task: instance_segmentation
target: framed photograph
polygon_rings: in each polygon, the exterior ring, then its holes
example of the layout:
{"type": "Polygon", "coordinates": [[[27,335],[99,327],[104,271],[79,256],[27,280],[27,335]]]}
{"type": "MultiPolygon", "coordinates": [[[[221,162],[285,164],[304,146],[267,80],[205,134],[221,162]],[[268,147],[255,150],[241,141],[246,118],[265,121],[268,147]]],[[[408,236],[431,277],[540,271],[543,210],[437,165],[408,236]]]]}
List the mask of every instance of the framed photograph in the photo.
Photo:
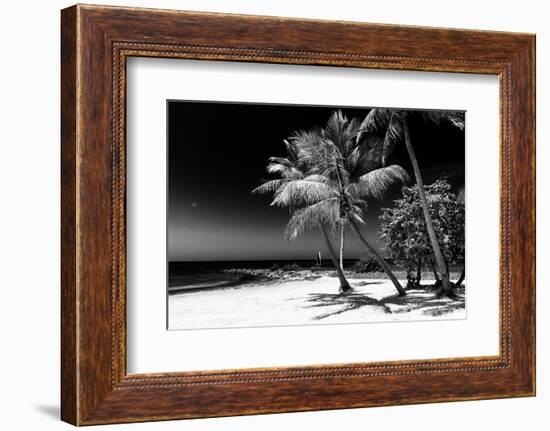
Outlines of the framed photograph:
{"type": "Polygon", "coordinates": [[[62,56],[62,322],[62,420],[82,425],[528,396],[535,395],[535,35],[113,7],[78,5],[62,10],[61,42],[62,56]]]}

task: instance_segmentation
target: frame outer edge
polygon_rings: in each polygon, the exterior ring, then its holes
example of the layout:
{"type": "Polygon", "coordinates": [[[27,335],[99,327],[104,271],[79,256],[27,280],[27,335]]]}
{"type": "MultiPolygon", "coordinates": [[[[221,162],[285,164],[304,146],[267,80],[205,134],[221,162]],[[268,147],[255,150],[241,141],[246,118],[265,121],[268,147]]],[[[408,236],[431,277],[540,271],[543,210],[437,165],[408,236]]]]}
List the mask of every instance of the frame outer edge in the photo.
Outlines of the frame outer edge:
{"type": "Polygon", "coordinates": [[[61,420],[74,425],[79,424],[78,355],[78,332],[77,320],[78,312],[77,289],[77,179],[77,101],[78,86],[77,82],[78,36],[78,6],[72,6],[61,11],[61,120],[60,124],[61,134],[61,329],[61,420]]]}
{"type": "Polygon", "coordinates": [[[522,35],[522,45],[516,49],[510,60],[510,84],[513,100],[509,109],[509,129],[508,138],[512,143],[510,149],[510,181],[511,185],[510,222],[512,241],[510,248],[510,272],[513,302],[511,306],[511,318],[513,346],[511,356],[515,390],[516,396],[536,396],[536,173],[535,99],[536,95],[536,56],[535,51],[536,37],[532,35],[522,35]]]}
{"type": "Polygon", "coordinates": [[[529,125],[531,126],[530,141],[532,148],[530,153],[531,157],[531,172],[530,179],[532,182],[532,187],[530,199],[531,210],[532,236],[533,240],[532,249],[532,257],[531,270],[532,283],[530,295],[531,305],[532,309],[529,321],[531,327],[530,336],[531,343],[530,368],[529,374],[530,378],[530,395],[535,397],[537,392],[536,377],[537,372],[536,359],[536,273],[536,243],[537,239],[536,234],[536,192],[537,188],[536,175],[536,35],[530,35],[528,38],[528,44],[527,63],[530,71],[529,80],[529,88],[531,92],[528,102],[531,109],[531,116],[529,125]]]}
{"type": "Polygon", "coordinates": [[[534,234],[534,254],[533,263],[534,291],[532,295],[533,304],[532,329],[532,334],[531,336],[534,344],[533,348],[534,352],[532,356],[532,395],[536,396],[537,392],[536,375],[537,375],[536,352],[536,272],[537,268],[536,257],[536,243],[537,239],[536,234],[536,193],[537,189],[536,176],[536,151],[537,153],[536,144],[537,137],[536,130],[536,71],[536,35],[533,35],[531,39],[530,48],[530,53],[532,60],[532,89],[533,93],[530,102],[532,106],[532,128],[533,134],[532,138],[533,144],[532,177],[534,182],[534,187],[532,199],[533,210],[532,214],[533,220],[532,220],[535,231],[534,234]]]}
{"type": "Polygon", "coordinates": [[[527,269],[529,276],[529,287],[524,289],[528,297],[528,314],[526,318],[529,334],[529,344],[527,364],[527,395],[536,396],[537,389],[536,374],[537,345],[536,332],[536,280],[537,270],[536,266],[537,212],[536,195],[537,191],[536,168],[536,62],[536,35],[530,35],[525,37],[527,42],[520,60],[521,67],[525,68],[526,94],[525,106],[530,115],[523,116],[522,120],[526,121],[527,151],[525,163],[529,173],[528,178],[529,185],[525,205],[530,211],[529,224],[525,252],[527,269]]]}
{"type": "MultiPolygon", "coordinates": [[[[104,285],[95,285],[95,279],[84,271],[89,267],[86,258],[93,254],[85,246],[90,243],[89,217],[104,210],[86,203],[86,192],[90,192],[90,184],[99,178],[90,175],[90,163],[85,156],[95,155],[86,144],[91,138],[104,139],[104,133],[96,133],[86,123],[95,113],[104,117],[106,107],[97,90],[88,82],[80,79],[92,71],[99,71],[98,79],[103,84],[103,74],[108,68],[105,64],[93,62],[83,43],[93,43],[92,47],[104,56],[108,45],[114,40],[110,32],[115,24],[102,17],[93,22],[102,7],[76,5],[62,11],[62,101],[62,146],[62,216],[62,329],[62,420],[75,425],[234,415],[360,407],[368,406],[363,401],[347,404],[328,403],[325,398],[300,406],[290,408],[282,402],[271,409],[264,406],[226,406],[222,409],[199,414],[192,410],[199,404],[203,386],[194,386],[190,392],[170,389],[149,390],[134,388],[127,392],[116,391],[119,382],[107,378],[105,372],[107,353],[95,349],[102,344],[107,324],[93,317],[92,312],[100,311],[102,316],[111,305],[109,301],[93,295],[91,289],[99,289],[103,295],[104,285]],[[133,401],[145,401],[141,406],[146,409],[146,396],[164,395],[171,402],[190,403],[188,412],[179,411],[170,416],[149,414],[133,404],[134,412],[120,413],[133,401]]],[[[531,158],[534,154],[534,69],[534,37],[501,35],[507,42],[506,56],[514,62],[513,77],[520,80],[521,103],[515,99],[512,104],[514,113],[525,111],[520,122],[515,124],[511,135],[514,143],[523,143],[520,154],[515,154],[512,163],[517,167],[531,170],[521,179],[513,179],[516,185],[521,184],[526,188],[512,207],[527,210],[524,227],[513,231],[524,240],[525,244],[512,247],[514,252],[528,251],[524,259],[516,259],[514,267],[518,274],[527,277],[515,299],[523,306],[520,332],[528,335],[521,345],[525,350],[515,358],[515,375],[506,374],[513,386],[508,392],[501,390],[482,396],[465,393],[426,399],[417,397],[397,404],[402,404],[534,395],[534,290],[534,221],[534,166],[531,158]],[[524,131],[523,139],[515,138],[524,131]]],[[[238,383],[219,387],[218,391],[229,396],[242,395],[244,390],[267,390],[265,385],[247,383],[243,388],[238,383]]],[[[328,390],[319,383],[310,384],[320,398],[328,390]]],[[[394,402],[373,402],[369,406],[395,404],[394,402]]],[[[103,258],[93,264],[107,264],[103,258]]],[[[99,162],[104,163],[104,158],[97,158],[99,162]]],[[[288,19],[298,25],[300,21],[288,19]]],[[[120,11],[132,10],[120,7],[120,11]]],[[[293,384],[286,388],[299,387],[293,384]]],[[[340,389],[347,394],[348,389],[340,389]]]]}

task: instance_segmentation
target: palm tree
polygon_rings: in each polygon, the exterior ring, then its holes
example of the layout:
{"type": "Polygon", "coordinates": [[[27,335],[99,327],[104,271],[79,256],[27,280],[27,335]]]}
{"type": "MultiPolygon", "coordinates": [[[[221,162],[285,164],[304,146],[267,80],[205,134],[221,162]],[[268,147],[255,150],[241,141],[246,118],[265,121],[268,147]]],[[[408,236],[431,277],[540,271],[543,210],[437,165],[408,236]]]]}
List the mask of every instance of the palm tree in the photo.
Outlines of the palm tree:
{"type": "MultiPolygon", "coordinates": [[[[359,124],[356,120],[349,120],[339,111],[335,111],[324,128],[313,132],[299,132],[291,136],[289,145],[293,147],[293,151],[302,166],[307,166],[305,179],[282,182],[276,191],[272,205],[290,207],[303,206],[294,212],[284,234],[291,239],[305,230],[317,226],[330,226],[334,233],[339,226],[341,235],[344,225],[349,224],[366,248],[377,260],[392,282],[400,295],[405,295],[405,291],[377,250],[367,241],[358,227],[364,224],[363,213],[367,207],[366,198],[381,198],[386,190],[394,183],[407,181],[408,177],[404,169],[397,165],[381,166],[375,161],[376,148],[358,140],[359,124]]],[[[266,186],[267,182],[255,192],[273,191],[272,186],[266,186]]]]}
{"type": "Polygon", "coordinates": [[[381,199],[388,188],[397,182],[406,182],[408,177],[404,169],[398,165],[382,166],[376,159],[378,147],[374,141],[363,141],[358,139],[361,132],[360,124],[354,119],[348,120],[339,109],[333,113],[326,125],[321,131],[322,143],[325,148],[322,153],[323,157],[319,158],[315,148],[305,152],[311,154],[316,166],[323,167],[323,174],[332,180],[340,195],[340,204],[341,234],[343,236],[344,226],[347,222],[369,252],[374,256],[395,286],[400,295],[405,295],[405,291],[402,287],[385,261],[376,249],[365,238],[359,228],[358,224],[365,224],[362,218],[355,215],[350,209],[355,205],[361,205],[364,212],[367,208],[366,199],[371,198],[381,199]]]}
{"type": "MultiPolygon", "coordinates": [[[[408,119],[408,111],[402,110],[375,108],[370,111],[361,125],[361,132],[357,139],[374,139],[378,145],[381,162],[384,166],[387,158],[397,143],[404,142],[408,154],[412,165],[416,182],[418,186],[420,199],[427,230],[434,256],[441,277],[441,288],[437,295],[455,296],[454,290],[450,280],[449,273],[434,227],[424,189],[424,185],[418,161],[411,140],[408,119]]],[[[422,111],[421,115],[425,120],[438,124],[448,122],[461,129],[464,129],[464,116],[462,112],[446,111],[422,111]]]]}
{"type": "MultiPolygon", "coordinates": [[[[338,263],[337,257],[327,232],[327,225],[334,226],[335,219],[325,205],[316,205],[323,202],[323,198],[327,198],[327,190],[323,185],[322,178],[318,175],[307,175],[308,168],[300,158],[294,144],[286,140],[284,141],[287,151],[287,157],[270,157],[267,172],[271,174],[277,174],[279,178],[267,181],[252,191],[252,193],[274,193],[274,199],[271,205],[284,206],[288,207],[293,214],[285,230],[285,238],[290,240],[294,239],[301,233],[308,229],[315,228],[319,229],[324,239],[340,282],[340,291],[345,293],[351,290],[342,268],[338,263]],[[297,208],[302,205],[307,205],[303,208],[297,208]],[[310,202],[314,205],[307,206],[310,202]]],[[[298,132],[302,140],[316,140],[317,136],[310,132],[298,132]]]]}

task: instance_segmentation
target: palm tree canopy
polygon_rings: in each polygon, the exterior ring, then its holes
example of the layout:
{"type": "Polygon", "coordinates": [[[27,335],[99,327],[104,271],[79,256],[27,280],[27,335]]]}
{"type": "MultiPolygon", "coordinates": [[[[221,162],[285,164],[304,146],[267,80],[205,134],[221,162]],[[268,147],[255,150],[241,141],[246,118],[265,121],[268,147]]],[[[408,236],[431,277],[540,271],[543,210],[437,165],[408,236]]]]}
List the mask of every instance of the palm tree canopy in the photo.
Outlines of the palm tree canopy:
{"type": "MultiPolygon", "coordinates": [[[[406,111],[397,109],[385,108],[373,108],[365,117],[360,126],[360,131],[357,137],[357,141],[368,147],[373,149],[373,158],[376,158],[384,166],[389,156],[393,151],[396,145],[403,141],[403,116],[406,111]]],[[[465,123],[465,113],[462,111],[426,110],[424,111],[417,111],[424,121],[433,123],[437,125],[450,124],[464,131],[465,123]]]]}
{"type": "MultiPolygon", "coordinates": [[[[335,232],[339,223],[349,220],[364,224],[362,216],[367,207],[367,199],[375,198],[379,200],[392,184],[408,182],[408,176],[405,170],[397,165],[383,166],[381,156],[384,150],[383,145],[387,138],[385,133],[382,140],[375,132],[381,124],[360,122],[355,119],[349,120],[340,110],[333,112],[324,128],[294,132],[285,143],[287,150],[287,157],[271,157],[266,171],[280,178],[269,180],[252,191],[255,193],[273,193],[274,197],[271,205],[288,207],[294,211],[285,231],[285,238],[293,239],[306,230],[328,225],[335,232]]],[[[382,120],[375,116],[370,122],[382,120]]],[[[388,114],[389,121],[393,114],[388,114]]]]}

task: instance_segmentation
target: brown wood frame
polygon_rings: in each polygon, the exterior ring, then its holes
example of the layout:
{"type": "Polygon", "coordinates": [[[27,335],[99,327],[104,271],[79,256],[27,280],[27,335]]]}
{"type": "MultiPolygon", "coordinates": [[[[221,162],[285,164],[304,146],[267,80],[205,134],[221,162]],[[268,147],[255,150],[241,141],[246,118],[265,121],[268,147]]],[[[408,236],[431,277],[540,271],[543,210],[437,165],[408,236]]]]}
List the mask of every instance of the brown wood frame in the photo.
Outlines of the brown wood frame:
{"type": "Polygon", "coordinates": [[[398,26],[112,7],[77,5],[62,11],[61,41],[62,53],[61,127],[62,131],[62,340],[61,419],[76,425],[375,406],[535,395],[535,35],[398,26]],[[280,368],[128,375],[125,369],[125,69],[128,56],[165,57],[195,59],[494,74],[500,76],[501,170],[501,254],[500,355],[485,357],[280,368]]]}

